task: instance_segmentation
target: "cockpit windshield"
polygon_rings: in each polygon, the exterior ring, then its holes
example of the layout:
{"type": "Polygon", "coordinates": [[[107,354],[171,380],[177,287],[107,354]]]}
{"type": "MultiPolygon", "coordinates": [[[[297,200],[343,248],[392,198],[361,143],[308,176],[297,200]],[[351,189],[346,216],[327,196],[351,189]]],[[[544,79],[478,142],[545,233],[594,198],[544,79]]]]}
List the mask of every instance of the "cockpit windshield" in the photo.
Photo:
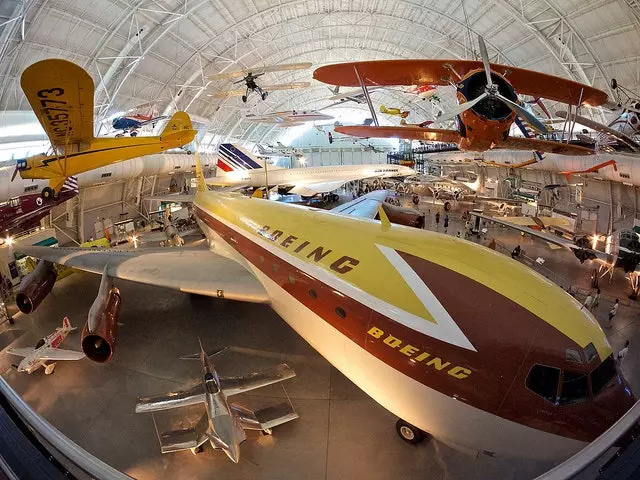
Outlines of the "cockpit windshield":
{"type": "Polygon", "coordinates": [[[616,370],[615,363],[612,356],[611,355],[590,373],[591,379],[593,395],[597,395],[609,384],[616,374],[616,370]]]}
{"type": "Polygon", "coordinates": [[[214,377],[213,373],[209,372],[207,372],[204,377],[205,383],[205,385],[207,392],[211,394],[215,394],[219,392],[219,387],[214,377]]]}

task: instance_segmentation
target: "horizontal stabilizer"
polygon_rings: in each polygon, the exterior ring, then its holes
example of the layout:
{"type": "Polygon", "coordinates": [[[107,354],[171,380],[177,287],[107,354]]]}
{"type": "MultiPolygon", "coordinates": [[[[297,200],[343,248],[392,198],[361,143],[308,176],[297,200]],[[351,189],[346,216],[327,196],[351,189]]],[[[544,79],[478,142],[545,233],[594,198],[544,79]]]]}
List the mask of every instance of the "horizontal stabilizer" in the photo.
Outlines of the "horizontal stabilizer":
{"type": "MultiPolygon", "coordinates": [[[[181,360],[200,360],[200,352],[183,356],[180,357],[181,360]]],[[[223,347],[223,348],[213,351],[209,352],[206,352],[207,357],[212,357],[219,354],[223,352],[227,349],[227,347],[223,347]]]]}
{"type": "Polygon", "coordinates": [[[282,403],[256,411],[255,410],[255,415],[260,424],[262,430],[269,429],[296,419],[299,418],[292,405],[290,402],[282,402],[282,403]]]}
{"type": "Polygon", "coordinates": [[[210,439],[206,432],[208,424],[208,418],[205,413],[194,427],[169,431],[168,432],[158,433],[162,453],[170,453],[199,447],[210,439]]]}
{"type": "Polygon", "coordinates": [[[40,352],[39,353],[39,360],[62,361],[66,361],[79,360],[85,357],[85,354],[82,352],[70,350],[66,350],[55,348],[47,348],[40,352]]]}
{"type": "Polygon", "coordinates": [[[35,350],[33,347],[25,347],[21,348],[11,348],[7,350],[7,353],[18,356],[22,357],[26,357],[32,354],[35,350]]]}

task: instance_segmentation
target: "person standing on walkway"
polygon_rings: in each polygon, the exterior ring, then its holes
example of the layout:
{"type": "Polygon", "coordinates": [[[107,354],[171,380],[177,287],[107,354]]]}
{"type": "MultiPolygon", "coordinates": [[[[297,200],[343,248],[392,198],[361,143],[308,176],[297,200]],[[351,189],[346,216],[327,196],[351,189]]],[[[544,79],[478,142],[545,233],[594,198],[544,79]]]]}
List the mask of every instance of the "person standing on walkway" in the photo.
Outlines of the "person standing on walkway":
{"type": "Polygon", "coordinates": [[[616,358],[618,363],[618,366],[621,366],[623,360],[626,355],[627,355],[628,351],[629,344],[629,340],[627,340],[624,345],[624,346],[618,353],[616,358]]]}
{"type": "Polygon", "coordinates": [[[449,222],[449,218],[448,214],[445,214],[443,222],[445,235],[447,232],[449,222]]]}
{"type": "Polygon", "coordinates": [[[609,323],[608,328],[612,328],[612,321],[615,316],[616,316],[619,306],[619,299],[616,299],[614,304],[612,308],[609,312],[609,316],[608,317],[609,323]]]}
{"type": "Polygon", "coordinates": [[[596,292],[593,297],[593,302],[592,306],[591,311],[594,311],[599,305],[599,301],[601,296],[601,292],[600,288],[597,288],[596,292]]]}
{"type": "Polygon", "coordinates": [[[582,308],[584,309],[585,308],[590,311],[593,306],[594,302],[594,295],[593,291],[591,291],[585,300],[582,308]]]}
{"type": "Polygon", "coordinates": [[[439,226],[440,216],[440,212],[436,212],[435,217],[436,224],[436,228],[440,227],[439,226]]]}

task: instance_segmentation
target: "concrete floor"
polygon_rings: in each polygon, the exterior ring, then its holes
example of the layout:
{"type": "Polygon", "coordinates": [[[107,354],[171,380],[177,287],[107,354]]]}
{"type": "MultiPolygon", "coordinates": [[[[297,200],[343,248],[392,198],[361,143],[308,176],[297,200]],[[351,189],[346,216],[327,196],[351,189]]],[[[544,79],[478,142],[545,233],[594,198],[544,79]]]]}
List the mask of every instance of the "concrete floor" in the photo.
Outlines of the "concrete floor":
{"type": "MultiPolygon", "coordinates": [[[[184,293],[119,281],[123,302],[117,347],[112,362],[98,365],[86,359],[76,362],[59,362],[53,375],[45,376],[42,370],[30,376],[17,373],[10,365],[19,359],[0,352],[0,372],[31,406],[82,447],[133,477],[141,479],[163,478],[180,479],[216,478],[229,479],[340,479],[347,478],[388,479],[530,479],[550,468],[549,464],[519,459],[494,458],[464,454],[434,439],[412,447],[399,439],[394,429],[396,418],[373,401],[323,359],[268,307],[214,299],[193,299],[184,293]],[[236,466],[224,454],[206,446],[203,453],[193,457],[190,451],[161,455],[151,415],[134,414],[135,397],[161,393],[193,384],[199,372],[198,362],[179,360],[179,356],[196,352],[198,336],[209,351],[225,346],[234,347],[213,359],[220,375],[235,375],[263,369],[285,360],[297,373],[297,377],[283,384],[301,418],[274,429],[273,436],[251,438],[242,445],[242,458],[236,466]]],[[[58,282],[53,291],[34,314],[17,316],[15,326],[0,325],[0,350],[8,346],[30,346],[57,327],[65,315],[81,330],[99,284],[99,276],[78,272],[58,282]]],[[[637,303],[625,301],[607,334],[616,352],[628,338],[632,345],[622,367],[637,393],[640,389],[637,373],[640,361],[640,334],[637,303]]],[[[254,409],[281,401],[284,394],[281,386],[272,386],[233,398],[254,409]]],[[[554,259],[548,261],[560,273],[579,282],[583,268],[569,252],[550,251],[554,259]]],[[[64,347],[79,349],[79,331],[69,335],[64,347]]],[[[610,302],[604,299],[596,316],[605,322],[610,302]]],[[[427,228],[434,228],[433,205],[420,204],[422,210],[432,209],[427,218],[427,228]]],[[[504,241],[520,241],[517,235],[500,232],[504,241]]],[[[448,233],[457,232],[454,215],[448,233]]]]}

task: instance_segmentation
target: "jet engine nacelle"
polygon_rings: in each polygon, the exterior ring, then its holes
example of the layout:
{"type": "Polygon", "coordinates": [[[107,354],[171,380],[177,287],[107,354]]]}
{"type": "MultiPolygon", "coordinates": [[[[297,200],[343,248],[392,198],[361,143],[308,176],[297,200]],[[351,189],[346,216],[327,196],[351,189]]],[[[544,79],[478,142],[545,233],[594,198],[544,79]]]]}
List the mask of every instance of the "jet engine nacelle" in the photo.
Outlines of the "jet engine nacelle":
{"type": "Polygon", "coordinates": [[[390,222],[393,223],[423,229],[425,224],[425,214],[414,209],[393,205],[384,201],[381,205],[390,222]]]}
{"type": "Polygon", "coordinates": [[[16,297],[16,303],[20,311],[26,314],[32,313],[40,304],[51,291],[55,283],[57,276],[53,266],[52,262],[41,260],[33,271],[26,275],[22,280],[20,285],[19,292],[16,297]]]}
{"type": "Polygon", "coordinates": [[[81,341],[81,347],[86,356],[93,361],[102,363],[111,359],[115,348],[117,331],[121,304],[121,297],[118,288],[113,286],[112,278],[104,273],[101,283],[98,295],[93,303],[88,315],[88,319],[82,332],[81,341]]]}

